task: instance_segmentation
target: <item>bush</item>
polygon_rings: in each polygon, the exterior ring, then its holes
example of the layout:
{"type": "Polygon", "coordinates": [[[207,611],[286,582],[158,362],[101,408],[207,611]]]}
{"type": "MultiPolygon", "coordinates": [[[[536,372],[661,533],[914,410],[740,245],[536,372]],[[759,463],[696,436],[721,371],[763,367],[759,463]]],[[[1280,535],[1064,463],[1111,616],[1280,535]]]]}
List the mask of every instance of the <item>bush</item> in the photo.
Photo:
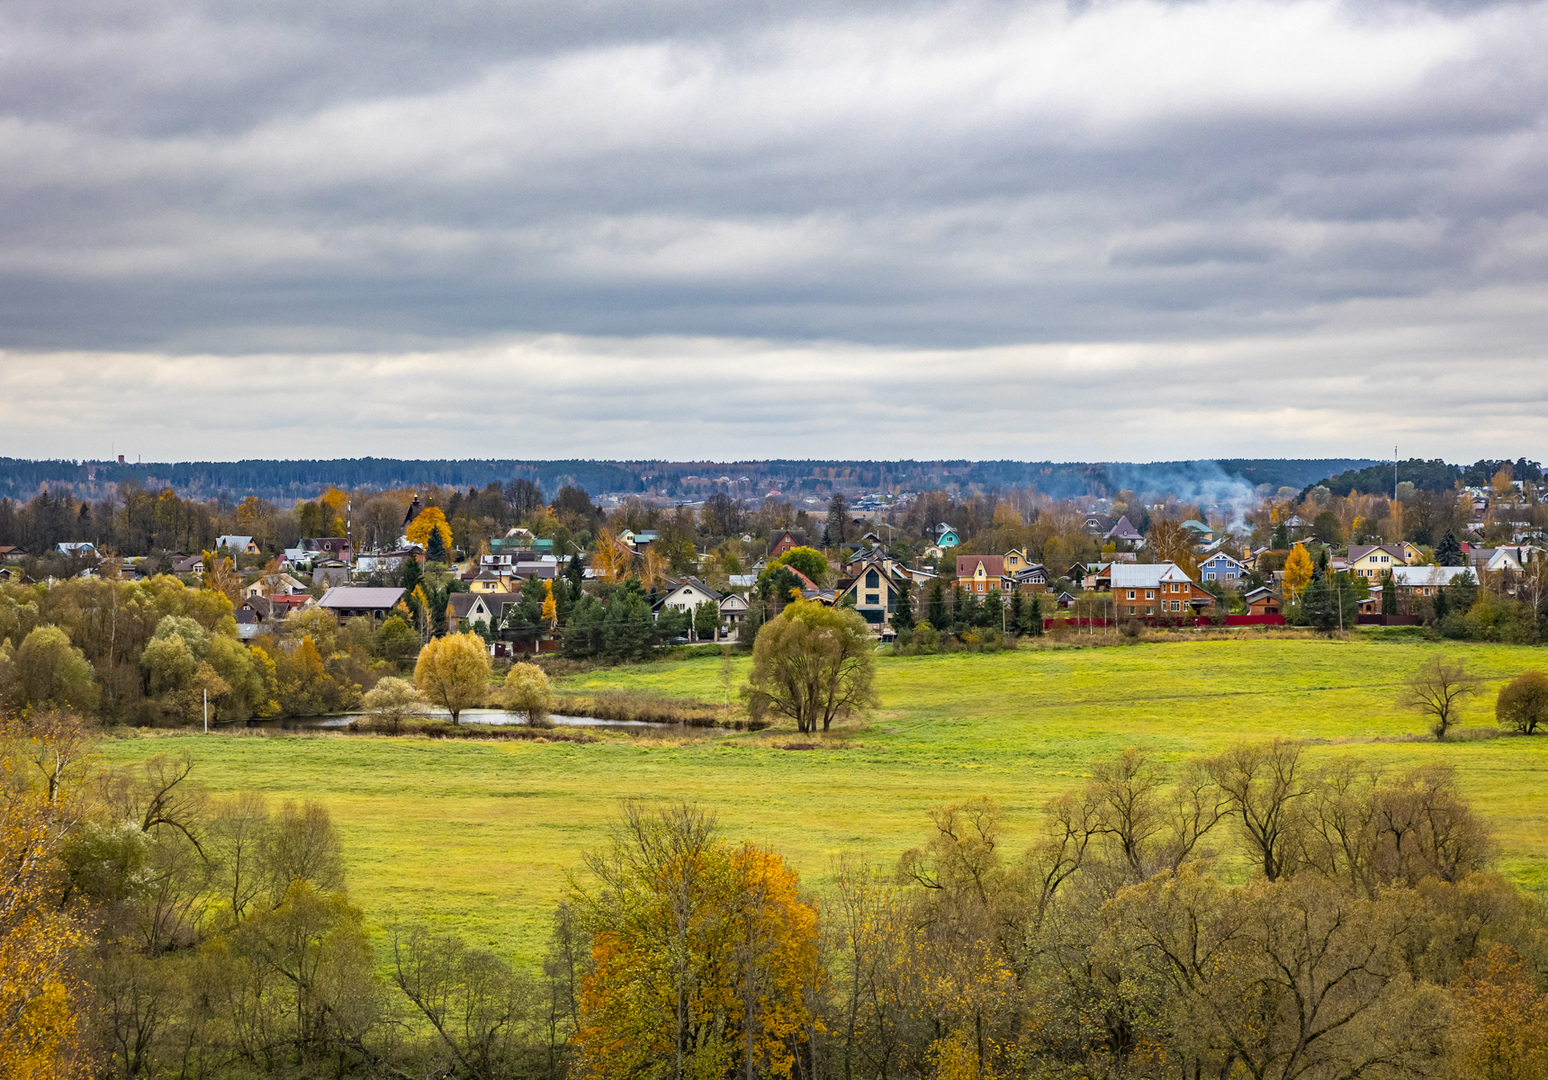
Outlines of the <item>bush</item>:
{"type": "Polygon", "coordinates": [[[1518,676],[1500,690],[1496,704],[1496,720],[1502,726],[1511,728],[1520,733],[1529,735],[1534,733],[1537,726],[1548,721],[1548,677],[1538,671],[1529,671],[1518,676]]]}

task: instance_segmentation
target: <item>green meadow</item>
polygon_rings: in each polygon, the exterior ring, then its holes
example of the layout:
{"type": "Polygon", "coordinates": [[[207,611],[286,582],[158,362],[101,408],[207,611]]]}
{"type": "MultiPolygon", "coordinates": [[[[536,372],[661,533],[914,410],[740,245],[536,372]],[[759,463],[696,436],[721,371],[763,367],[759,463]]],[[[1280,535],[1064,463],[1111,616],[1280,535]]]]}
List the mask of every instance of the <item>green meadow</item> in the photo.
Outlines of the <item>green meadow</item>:
{"type": "MultiPolygon", "coordinates": [[[[1548,890],[1548,737],[1398,741],[1426,729],[1422,719],[1395,706],[1401,682],[1436,651],[1459,656],[1490,685],[1467,706],[1463,727],[1493,727],[1493,693],[1508,677],[1548,663],[1540,649],[1421,641],[1364,632],[1341,641],[1261,637],[907,658],[878,657],[879,710],[804,750],[792,731],[606,737],[597,743],[399,739],[324,734],[264,737],[245,734],[158,735],[110,741],[104,753],[118,764],[188,749],[196,756],[199,782],[216,794],[251,789],[275,799],[315,799],[329,806],[344,836],[352,896],[376,926],[425,921],[523,959],[539,954],[550,911],[587,850],[602,843],[620,799],[694,800],[716,812],[730,837],[774,846],[812,882],[820,882],[835,855],[851,851],[885,864],[922,838],[930,806],[987,793],[1006,809],[1016,849],[1029,842],[1044,800],[1080,782],[1091,760],[1137,744],[1169,759],[1213,752],[1238,739],[1290,735],[1314,740],[1314,754],[1358,754],[1401,768],[1442,759],[1454,763],[1466,791],[1495,828],[1501,868],[1528,889],[1548,890]]],[[[559,689],[581,692],[628,688],[719,703],[724,695],[722,661],[718,655],[597,671],[563,680],[559,689]]],[[[737,659],[731,694],[746,676],[747,660],[737,659]]]]}

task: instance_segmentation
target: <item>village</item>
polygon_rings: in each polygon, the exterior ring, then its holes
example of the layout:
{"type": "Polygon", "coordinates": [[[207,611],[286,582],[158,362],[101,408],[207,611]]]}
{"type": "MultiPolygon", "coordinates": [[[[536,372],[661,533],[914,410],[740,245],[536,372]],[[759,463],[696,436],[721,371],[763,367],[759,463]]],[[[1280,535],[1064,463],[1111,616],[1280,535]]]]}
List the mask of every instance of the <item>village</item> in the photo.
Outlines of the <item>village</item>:
{"type": "MultiPolygon", "coordinates": [[[[877,641],[907,646],[919,628],[962,644],[1101,627],[1259,627],[1298,623],[1332,631],[1366,625],[1440,625],[1486,597],[1539,612],[1546,521],[1533,468],[1504,462],[1485,485],[1456,482],[1450,492],[1397,484],[1391,497],[1314,485],[1303,491],[1260,491],[1251,507],[1189,504],[1167,493],[1053,500],[1030,493],[832,493],[827,500],[748,496],[743,482],[722,476],[721,489],[692,504],[590,496],[570,486],[549,502],[530,483],[457,491],[328,493],[288,510],[250,498],[230,513],[199,504],[207,530],[231,518],[262,526],[249,534],[219,533],[196,552],[161,549],[123,556],[99,540],[101,530],[124,532],[112,508],[45,493],[31,504],[0,507],[0,525],[13,537],[51,517],[78,532],[42,551],[0,544],[0,582],[102,575],[130,581],[165,574],[228,594],[244,641],[270,635],[291,615],[314,607],[342,619],[401,617],[423,641],[447,632],[477,632],[495,657],[565,650],[586,652],[568,617],[583,596],[600,600],[599,619],[625,582],[638,582],[630,619],[649,622],[651,646],[740,642],[793,599],[856,611],[877,641]],[[301,535],[302,527],[331,523],[339,535],[301,535]]],[[[132,494],[117,511],[126,523],[136,513],[132,494]]]]}

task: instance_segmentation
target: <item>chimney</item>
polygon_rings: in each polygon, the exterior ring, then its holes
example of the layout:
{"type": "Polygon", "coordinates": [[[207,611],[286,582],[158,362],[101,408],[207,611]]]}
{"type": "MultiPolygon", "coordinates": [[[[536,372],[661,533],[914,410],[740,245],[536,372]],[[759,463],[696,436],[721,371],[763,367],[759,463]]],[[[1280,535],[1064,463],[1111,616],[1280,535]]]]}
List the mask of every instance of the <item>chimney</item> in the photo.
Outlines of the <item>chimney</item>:
{"type": "Polygon", "coordinates": [[[117,464],[121,466],[126,465],[125,455],[121,454],[117,455],[117,464]]]}

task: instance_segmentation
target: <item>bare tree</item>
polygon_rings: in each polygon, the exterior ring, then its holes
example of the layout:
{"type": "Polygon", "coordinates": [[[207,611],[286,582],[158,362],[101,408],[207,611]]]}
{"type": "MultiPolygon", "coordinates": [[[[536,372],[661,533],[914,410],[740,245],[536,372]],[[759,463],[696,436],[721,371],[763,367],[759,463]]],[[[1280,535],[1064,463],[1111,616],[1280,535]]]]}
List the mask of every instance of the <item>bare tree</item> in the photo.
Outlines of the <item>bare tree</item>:
{"type": "Polygon", "coordinates": [[[1241,743],[1205,763],[1205,769],[1224,794],[1229,814],[1237,819],[1244,837],[1267,878],[1272,882],[1293,869],[1296,858],[1299,801],[1312,791],[1312,781],[1301,761],[1304,741],[1278,738],[1268,743],[1241,743]]]}
{"type": "Polygon", "coordinates": [[[1450,728],[1457,723],[1463,699],[1481,692],[1482,680],[1467,672],[1463,662],[1436,656],[1425,662],[1411,678],[1398,699],[1399,705],[1428,717],[1432,731],[1438,740],[1444,740],[1450,728]]]}

